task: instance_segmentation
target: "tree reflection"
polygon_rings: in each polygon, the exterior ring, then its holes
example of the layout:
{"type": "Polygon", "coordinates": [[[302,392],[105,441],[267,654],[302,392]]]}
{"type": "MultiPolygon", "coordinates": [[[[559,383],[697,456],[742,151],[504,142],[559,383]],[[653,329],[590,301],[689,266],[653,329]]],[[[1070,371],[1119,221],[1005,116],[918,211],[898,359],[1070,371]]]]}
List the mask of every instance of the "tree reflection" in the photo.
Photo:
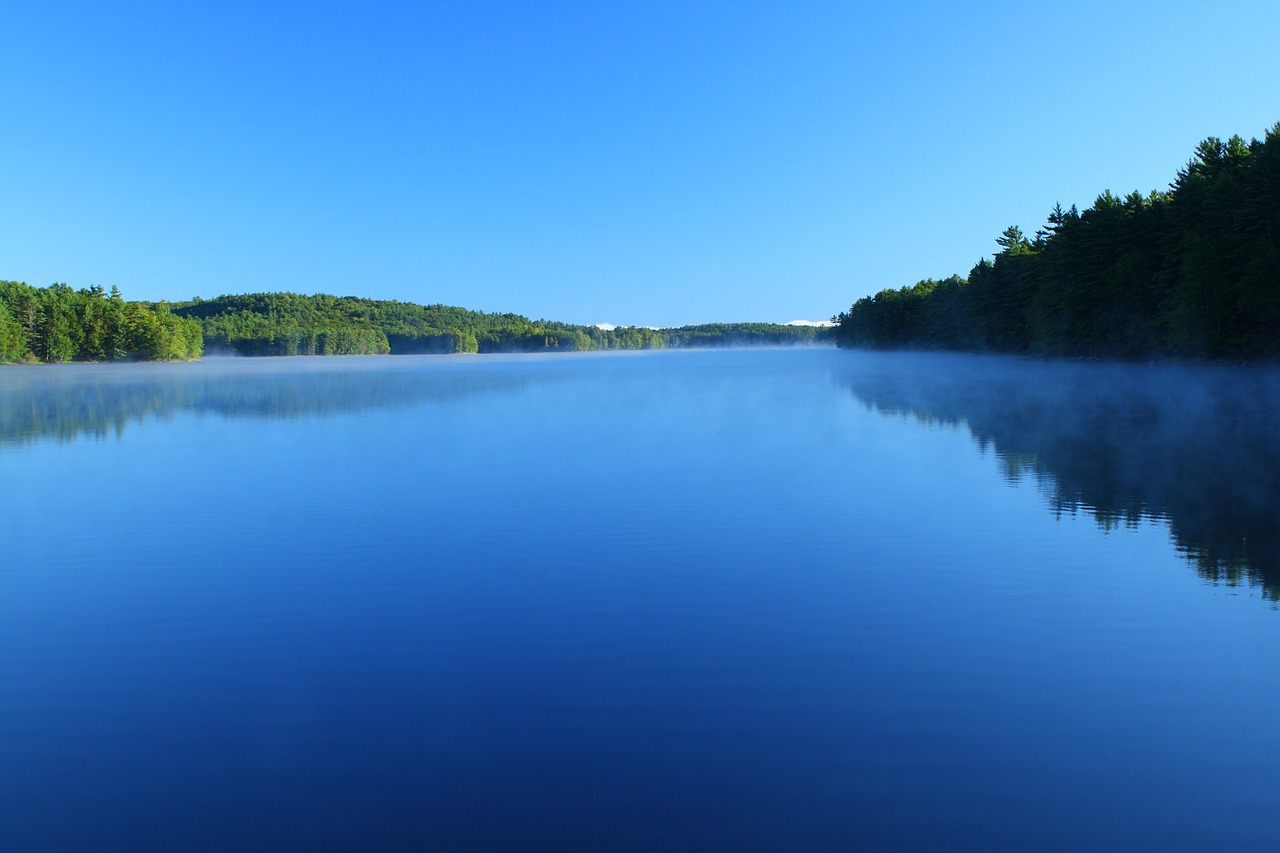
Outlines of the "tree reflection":
{"type": "Polygon", "coordinates": [[[0,448],[40,440],[70,441],[80,437],[102,438],[121,435],[129,424],[191,412],[241,418],[281,420],[331,416],[356,411],[414,404],[444,403],[490,393],[500,393],[552,380],[546,375],[450,369],[424,371],[379,365],[367,369],[277,363],[266,365],[243,360],[216,367],[205,365],[139,365],[109,366],[8,368],[0,388],[0,448]]]}
{"type": "Polygon", "coordinates": [[[1257,585],[1271,600],[1280,600],[1280,370],[1267,368],[1195,367],[1054,362],[936,354],[902,353],[853,355],[839,377],[840,382],[875,411],[912,415],[923,422],[965,425],[979,446],[993,451],[1010,481],[1033,476],[1055,513],[1087,512],[1105,530],[1153,519],[1167,521],[1175,544],[1202,577],[1216,583],[1257,585]]]}

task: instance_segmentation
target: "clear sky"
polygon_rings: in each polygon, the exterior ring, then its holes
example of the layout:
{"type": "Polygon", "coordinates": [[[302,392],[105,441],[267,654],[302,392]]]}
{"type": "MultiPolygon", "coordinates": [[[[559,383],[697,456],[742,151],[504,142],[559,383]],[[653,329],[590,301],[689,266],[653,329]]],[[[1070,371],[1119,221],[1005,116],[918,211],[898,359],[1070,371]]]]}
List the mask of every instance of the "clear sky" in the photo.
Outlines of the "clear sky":
{"type": "Polygon", "coordinates": [[[251,291],[323,292],[446,304],[582,323],[669,325],[714,321],[824,319],[875,290],[968,270],[1010,223],[1032,233],[1056,201],[1086,207],[1100,191],[1164,188],[1206,135],[1259,137],[1280,118],[1280,3],[696,3],[625,2],[287,3],[60,3],[0,2],[0,279],[120,286],[127,299],[176,299],[251,291]]]}

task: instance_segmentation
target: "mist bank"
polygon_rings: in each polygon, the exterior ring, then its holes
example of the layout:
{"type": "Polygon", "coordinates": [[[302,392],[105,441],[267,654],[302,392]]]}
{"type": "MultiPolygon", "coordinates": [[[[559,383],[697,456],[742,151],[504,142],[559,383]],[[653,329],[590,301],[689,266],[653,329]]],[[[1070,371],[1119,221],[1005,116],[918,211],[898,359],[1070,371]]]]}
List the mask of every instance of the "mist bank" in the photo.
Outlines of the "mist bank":
{"type": "Polygon", "coordinates": [[[114,286],[108,298],[100,286],[76,291],[60,283],[41,289],[17,282],[0,282],[0,362],[46,361],[180,360],[200,357],[202,353],[247,356],[347,355],[548,352],[661,349],[674,347],[828,345],[834,342],[830,328],[766,323],[720,323],[664,329],[628,326],[604,328],[530,319],[517,314],[479,312],[457,307],[317,294],[256,293],[170,303],[125,302],[114,286]]]}
{"type": "Polygon", "coordinates": [[[926,348],[1073,357],[1262,361],[1280,359],[1280,127],[1278,123],[1260,140],[1207,138],[1166,191],[1134,192],[1122,198],[1107,190],[1084,212],[1055,205],[1044,225],[1029,239],[1014,225],[995,240],[1000,249],[990,261],[984,258],[964,278],[955,275],[865,297],[837,316],[836,342],[841,347],[926,348]]]}
{"type": "Polygon", "coordinates": [[[81,438],[121,437],[130,426],[153,419],[168,420],[185,412],[236,419],[283,421],[335,416],[408,405],[445,405],[487,395],[505,394],[561,381],[555,371],[517,373],[469,370],[464,359],[455,368],[427,374],[413,368],[412,359],[404,370],[390,360],[315,359],[284,362],[270,359],[210,359],[198,364],[175,365],[159,371],[154,365],[72,366],[54,372],[33,368],[15,368],[0,377],[0,449],[48,440],[68,442],[81,438]]]}

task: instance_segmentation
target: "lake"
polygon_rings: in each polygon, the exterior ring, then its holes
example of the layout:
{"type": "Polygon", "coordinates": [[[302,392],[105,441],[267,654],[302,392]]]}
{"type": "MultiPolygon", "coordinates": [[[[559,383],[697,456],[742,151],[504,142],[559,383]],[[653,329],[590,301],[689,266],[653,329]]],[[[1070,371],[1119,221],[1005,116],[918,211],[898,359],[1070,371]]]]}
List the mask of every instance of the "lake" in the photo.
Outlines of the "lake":
{"type": "Polygon", "coordinates": [[[862,353],[816,349],[565,355],[210,360],[195,364],[0,368],[0,838],[5,849],[655,849],[1054,848],[1275,849],[1280,823],[1280,372],[1273,369],[1053,363],[971,356],[862,353]]]}

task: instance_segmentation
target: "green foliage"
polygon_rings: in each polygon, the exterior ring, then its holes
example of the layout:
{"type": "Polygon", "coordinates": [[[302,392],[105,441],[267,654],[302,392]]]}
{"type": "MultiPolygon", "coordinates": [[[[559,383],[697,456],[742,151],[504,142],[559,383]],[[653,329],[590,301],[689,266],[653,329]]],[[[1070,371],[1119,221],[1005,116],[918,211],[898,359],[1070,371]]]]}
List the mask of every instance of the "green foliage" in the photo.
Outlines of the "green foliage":
{"type": "Polygon", "coordinates": [[[256,356],[578,351],[711,346],[808,344],[830,340],[830,329],[758,323],[715,324],[668,329],[625,327],[606,329],[530,319],[516,314],[482,313],[455,307],[331,296],[272,293],[234,295],[172,303],[126,303],[115,286],[109,294],[97,286],[77,291],[59,283],[43,289],[16,282],[0,282],[0,362],[35,361],[183,360],[199,358],[206,350],[256,356]]]}
{"type": "Polygon", "coordinates": [[[663,330],[666,346],[673,347],[742,346],[782,346],[811,345],[825,343],[830,339],[831,331],[829,327],[799,326],[765,323],[717,323],[682,327],[663,330]]]}
{"type": "Polygon", "coordinates": [[[515,314],[490,314],[441,305],[427,305],[321,294],[310,296],[288,293],[267,293],[224,296],[174,305],[174,312],[200,322],[210,351],[231,351],[243,355],[292,355],[458,353],[608,348],[622,344],[622,335],[592,336],[597,330],[544,321],[533,321],[515,314]]]}
{"type": "Polygon", "coordinates": [[[76,291],[64,284],[54,284],[47,288],[36,288],[20,282],[0,281],[0,364],[27,360],[51,362],[124,360],[185,360],[199,358],[204,348],[199,323],[173,315],[167,304],[127,303],[114,286],[109,297],[99,285],[76,291]]]}
{"type": "Polygon", "coordinates": [[[453,334],[453,352],[458,353],[478,353],[479,347],[474,331],[469,329],[464,331],[455,331],[453,334]]]}
{"type": "Polygon", "coordinates": [[[174,313],[200,322],[210,351],[229,351],[244,355],[280,355],[461,353],[580,351],[723,345],[807,343],[823,340],[829,331],[815,328],[748,323],[682,327],[678,329],[652,329],[640,327],[600,328],[529,319],[516,314],[482,313],[455,307],[319,295],[309,296],[290,293],[241,294],[174,304],[174,313]]]}
{"type": "Polygon", "coordinates": [[[991,260],[981,259],[966,278],[931,281],[861,299],[837,318],[836,342],[842,346],[941,348],[1080,357],[1232,359],[1259,360],[1280,358],[1280,127],[1278,123],[1259,140],[1207,138],[1168,190],[1120,197],[1107,190],[1083,213],[1056,205],[1032,242],[1014,225],[995,240],[1001,250],[991,260]]]}
{"type": "Polygon", "coordinates": [[[0,363],[11,363],[22,359],[30,351],[21,325],[9,310],[4,302],[0,301],[0,363]]]}

